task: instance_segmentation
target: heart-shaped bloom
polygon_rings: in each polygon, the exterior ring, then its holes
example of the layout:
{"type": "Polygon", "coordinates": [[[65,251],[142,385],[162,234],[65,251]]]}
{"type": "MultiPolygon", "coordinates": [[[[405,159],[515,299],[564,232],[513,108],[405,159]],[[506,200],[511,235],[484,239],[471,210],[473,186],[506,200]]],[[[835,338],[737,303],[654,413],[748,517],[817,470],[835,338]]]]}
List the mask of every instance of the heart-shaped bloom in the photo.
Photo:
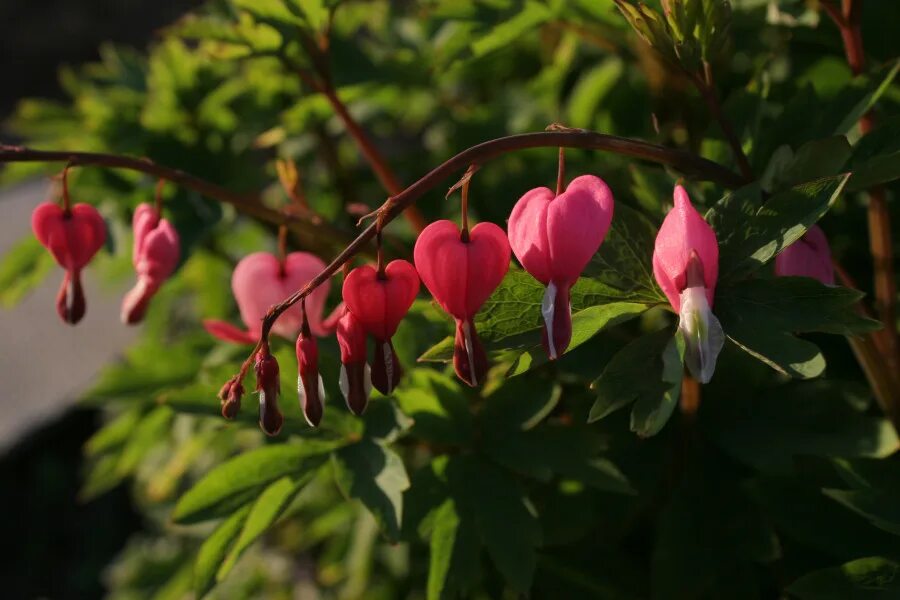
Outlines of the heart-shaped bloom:
{"type": "MultiPolygon", "coordinates": [[[[204,325],[208,332],[220,339],[237,343],[255,343],[261,332],[262,320],[271,306],[280,302],[305,285],[315,276],[325,268],[325,264],[315,255],[304,252],[294,252],[287,255],[283,263],[274,255],[264,252],[257,252],[242,259],[235,268],[232,277],[232,290],[238,305],[242,319],[247,329],[243,330],[226,322],[217,320],[205,320],[204,325]]],[[[322,322],[322,313],[331,283],[326,281],[316,288],[306,299],[310,330],[315,335],[320,336],[328,333],[322,322]]],[[[291,340],[298,334],[302,319],[300,305],[295,305],[284,312],[273,325],[271,332],[291,340]]]]}
{"type": "Polygon", "coordinates": [[[346,277],[343,287],[343,300],[367,334],[375,339],[375,356],[372,369],[372,385],[384,394],[390,394],[402,375],[402,370],[391,342],[391,338],[412,304],[419,290],[419,277],[414,266],[405,260],[395,260],[388,264],[382,276],[371,266],[367,265],[356,268],[346,277]]]}
{"type": "Polygon", "coordinates": [[[32,225],[33,231],[39,242],[49,250],[58,264],[65,269],[65,275],[57,297],[57,312],[66,323],[75,324],[80,321],[86,311],[86,303],[80,279],[80,272],[106,242],[106,229],[103,219],[95,208],[86,204],[76,204],[68,211],[54,203],[46,202],[36,207],[32,214],[32,225]]]}
{"type": "Polygon", "coordinates": [[[314,427],[318,426],[323,416],[325,393],[323,381],[319,373],[317,340],[311,333],[308,322],[304,319],[296,343],[296,351],[298,362],[298,392],[301,409],[308,424],[314,427]]]}
{"type": "Polygon", "coordinates": [[[775,259],[775,273],[779,276],[797,276],[810,277],[818,280],[825,285],[834,285],[834,271],[829,244],[824,232],[819,226],[813,225],[801,238],[786,248],[775,259]]]}
{"type": "Polygon", "coordinates": [[[161,218],[155,207],[146,203],[138,206],[133,217],[134,242],[133,249],[133,262],[138,278],[135,287],[127,293],[123,300],[121,319],[125,324],[135,324],[142,320],[151,299],[165,280],[173,273],[178,263],[180,252],[179,236],[169,221],[161,218]]]}
{"type": "Polygon", "coordinates": [[[462,236],[456,224],[446,219],[431,224],[422,231],[417,240],[414,252],[415,266],[425,285],[440,306],[456,319],[456,333],[454,349],[454,364],[457,375],[468,384],[474,386],[484,379],[487,369],[487,357],[477,335],[474,322],[474,316],[502,280],[509,268],[510,248],[506,235],[500,227],[492,223],[479,223],[466,236],[462,236]]]}
{"type": "Polygon", "coordinates": [[[371,388],[371,371],[367,363],[366,344],[366,333],[360,322],[343,303],[339,308],[341,313],[336,325],[336,335],[341,355],[341,369],[339,381],[339,386],[348,407],[355,414],[360,415],[365,411],[371,388]]]}
{"type": "Polygon", "coordinates": [[[284,418],[278,407],[277,401],[281,391],[279,366],[277,361],[270,351],[267,345],[263,345],[256,355],[255,370],[257,385],[256,389],[259,395],[259,426],[268,436],[274,436],[279,433],[283,425],[284,418]]]}
{"type": "Polygon", "coordinates": [[[546,187],[532,189],[519,199],[509,218],[509,241],[513,252],[526,271],[547,287],[542,303],[544,326],[543,343],[552,360],[565,352],[571,340],[571,310],[569,298],[570,289],[603,241],[612,221],[614,203],[612,193],[603,180],[595,176],[585,175],[576,178],[567,186],[566,191],[558,195],[546,187]]]}
{"type": "Polygon", "coordinates": [[[711,310],[713,304],[718,273],[718,244],[714,231],[692,205],[686,191],[682,186],[676,186],[674,193],[674,205],[665,218],[657,236],[653,256],[653,267],[655,278],[675,311],[680,315],[679,327],[684,336],[686,344],[685,351],[686,363],[691,374],[702,383],[707,383],[713,375],[717,358],[724,344],[724,334],[718,320],[711,310]]]}

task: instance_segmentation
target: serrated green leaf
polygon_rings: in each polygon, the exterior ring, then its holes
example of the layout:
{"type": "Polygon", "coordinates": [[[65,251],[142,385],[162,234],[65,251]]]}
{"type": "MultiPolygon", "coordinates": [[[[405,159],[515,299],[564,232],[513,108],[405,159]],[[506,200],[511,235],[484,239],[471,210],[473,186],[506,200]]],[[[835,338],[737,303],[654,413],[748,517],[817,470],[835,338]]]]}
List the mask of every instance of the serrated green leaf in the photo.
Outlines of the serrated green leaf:
{"type": "Polygon", "coordinates": [[[614,355],[601,374],[590,386],[598,397],[590,411],[588,422],[594,422],[642,398],[656,399],[662,396],[671,385],[663,380],[663,362],[662,355],[673,335],[670,330],[665,329],[637,338],[614,355]]]}
{"type": "Polygon", "coordinates": [[[843,135],[838,135],[805,143],[795,152],[772,183],[768,190],[778,190],[838,174],[845,165],[852,152],[850,144],[843,135]]]}
{"type": "Polygon", "coordinates": [[[456,506],[452,499],[447,499],[436,511],[430,542],[430,558],[426,594],[427,600],[437,600],[454,597],[454,593],[468,589],[478,568],[478,557],[479,545],[476,532],[470,519],[458,514],[456,506]]]}
{"type": "Polygon", "coordinates": [[[849,168],[852,175],[847,187],[848,191],[860,191],[881,184],[890,182],[900,178],[900,118],[894,118],[886,121],[862,138],[854,148],[849,168]]]}
{"type": "Polygon", "coordinates": [[[414,436],[440,444],[465,444],[473,435],[471,414],[467,396],[460,385],[453,379],[430,369],[415,369],[407,374],[394,396],[402,411],[414,420],[410,431],[414,436]]]}
{"type": "Polygon", "coordinates": [[[630,429],[641,437],[649,437],[657,434],[669,420],[679,400],[684,370],[685,341],[681,330],[677,330],[666,346],[662,354],[662,381],[669,385],[662,395],[655,397],[648,395],[642,396],[634,403],[630,417],[630,429]]]}
{"type": "Polygon", "coordinates": [[[346,497],[360,500],[377,520],[382,530],[390,540],[398,539],[403,516],[403,491],[409,487],[409,480],[402,460],[395,452],[384,446],[367,439],[340,449],[332,455],[336,480],[340,489],[346,497]]]}
{"type": "Polygon", "coordinates": [[[332,449],[334,445],[318,444],[308,441],[301,444],[281,444],[260,448],[240,455],[218,466],[209,472],[181,497],[173,510],[172,520],[179,523],[192,523],[206,520],[227,514],[254,498],[264,486],[285,476],[298,476],[313,470],[324,462],[326,453],[332,449]]]}
{"type": "Polygon", "coordinates": [[[201,598],[212,589],[216,581],[216,575],[232,544],[240,533],[252,506],[248,504],[239,508],[224,520],[203,543],[198,552],[194,567],[194,579],[193,588],[197,598],[201,598]]]}

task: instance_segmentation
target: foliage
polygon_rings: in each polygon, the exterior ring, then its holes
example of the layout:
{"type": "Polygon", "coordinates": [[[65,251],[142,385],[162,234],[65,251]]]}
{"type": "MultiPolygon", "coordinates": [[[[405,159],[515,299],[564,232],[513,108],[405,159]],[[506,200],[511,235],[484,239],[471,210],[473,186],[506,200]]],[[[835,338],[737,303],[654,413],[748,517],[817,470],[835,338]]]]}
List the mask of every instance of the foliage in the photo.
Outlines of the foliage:
{"type": "MultiPolygon", "coordinates": [[[[347,206],[376,207],[386,196],[323,95],[303,84],[296,71],[317,68],[306,49],[328,36],[328,65],[337,94],[374,138],[401,180],[410,183],[454,153],[493,137],[543,129],[553,121],[651,140],[735,166],[721,133],[680,72],[651,51],[634,32],[668,45],[665,61],[714,62],[729,117],[760,181],[730,191],[711,183],[683,182],[715,228],[721,247],[720,283],[714,307],[729,340],[694,421],[678,413],[685,346],[651,270],[653,243],[679,173],[610,154],[569,150],[566,172],[600,174],[614,190],[617,205],[610,234],[572,291],[573,341],[565,357],[549,363],[540,345],[541,285],[514,266],[474,321],[494,364],[485,386],[467,389],[451,376],[452,324],[432,303],[419,298],[393,341],[408,373],[393,397],[375,397],[363,418],[354,418],[339,400],[337,343],[322,339],[320,364],[328,399],[322,427],[309,429],[296,406],[293,345],[278,340],[285,424],[279,439],[260,435],[252,394],[235,423],[221,421],[216,393],[247,350],[214,342],[200,327],[201,318],[237,319],[227,280],[239,257],[277,244],[272,230],[193,192],[167,185],[166,208],[182,238],[184,261],[153,303],[139,343],[104,372],[84,401],[103,405],[110,418],[85,447],[87,467],[83,496],[89,500],[128,479],[149,530],[126,548],[108,576],[111,597],[291,597],[297,589],[315,588],[325,598],[582,597],[889,597],[897,592],[897,434],[879,411],[845,340],[879,327],[854,308],[864,293],[803,278],[774,278],[772,259],[817,221],[827,229],[836,255],[850,271],[868,274],[863,189],[880,182],[896,193],[899,179],[896,62],[853,78],[841,60],[839,33],[804,3],[735,1],[730,13],[676,14],[665,21],[644,23],[629,3],[585,0],[356,2],[317,0],[217,0],[171,25],[145,53],[107,46],[98,63],[61,73],[69,101],[24,100],[9,125],[32,146],[143,155],[241,192],[262,191],[262,201],[275,208],[286,202],[276,178],[275,158],[295,161],[312,210],[350,236],[356,218],[347,206]],[[861,138],[854,124],[875,105],[881,126],[861,138]]],[[[77,168],[71,173],[73,197],[97,205],[110,222],[112,244],[98,266],[108,277],[122,277],[129,262],[126,223],[135,204],[152,198],[153,180],[124,170],[77,168]]],[[[556,181],[555,150],[510,153],[485,164],[472,180],[471,209],[479,219],[503,223],[522,192],[556,181]]],[[[0,264],[0,304],[15,303],[52,268],[33,241],[22,241],[0,264]]],[[[893,3],[868,3],[864,32],[877,37],[898,15],[893,3]]],[[[418,203],[427,219],[458,218],[458,208],[436,190],[418,203]]],[[[388,229],[388,254],[409,255],[415,233],[400,219],[388,229]]],[[[25,162],[5,168],[5,183],[49,170],[25,162]]],[[[892,53],[876,45],[872,61],[886,61],[892,53]]]]}

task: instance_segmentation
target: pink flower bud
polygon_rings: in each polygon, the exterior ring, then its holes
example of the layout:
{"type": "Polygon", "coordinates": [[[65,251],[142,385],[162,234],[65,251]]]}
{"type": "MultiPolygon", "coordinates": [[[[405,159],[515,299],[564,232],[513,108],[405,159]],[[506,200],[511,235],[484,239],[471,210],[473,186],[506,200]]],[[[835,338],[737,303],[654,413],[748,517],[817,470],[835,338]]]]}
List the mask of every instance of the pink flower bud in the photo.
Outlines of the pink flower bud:
{"type": "Polygon", "coordinates": [[[106,229],[103,219],[95,208],[86,204],[75,204],[69,212],[54,203],[46,202],[36,207],[32,214],[32,225],[33,231],[39,242],[49,250],[58,264],[66,271],[57,299],[57,311],[64,322],[75,324],[80,321],[85,312],[86,304],[80,280],[80,272],[106,242],[106,229]]]}
{"type": "Polygon", "coordinates": [[[311,333],[308,324],[304,322],[296,342],[296,351],[298,362],[298,392],[301,408],[307,422],[314,427],[318,426],[323,416],[325,393],[323,382],[319,373],[318,362],[318,351],[316,338],[311,333]]]}
{"type": "Polygon", "coordinates": [[[611,191],[602,179],[588,174],[574,179],[558,197],[548,188],[536,188],[526,193],[514,207],[509,220],[509,241],[513,252],[525,270],[547,287],[542,304],[542,315],[544,323],[543,343],[551,359],[555,359],[566,350],[571,340],[571,311],[569,299],[570,289],[604,240],[612,220],[614,203],[611,191]]]}
{"type": "Polygon", "coordinates": [[[775,273],[779,276],[802,276],[816,279],[826,285],[834,285],[834,271],[829,244],[824,232],[818,225],[813,225],[802,237],[777,255],[775,262],[775,273]]]}
{"type": "Polygon", "coordinates": [[[684,336],[686,345],[685,354],[686,363],[691,374],[702,383],[707,383],[712,376],[718,355],[724,344],[724,334],[718,320],[712,312],[711,307],[713,303],[718,273],[718,244],[714,231],[692,205],[686,192],[682,186],[676,186],[674,193],[674,207],[667,215],[657,235],[653,257],[653,267],[655,278],[675,311],[680,315],[679,328],[684,336]]]}
{"type": "Polygon", "coordinates": [[[371,386],[371,372],[366,360],[366,334],[360,322],[346,306],[342,304],[342,313],[337,322],[336,333],[341,355],[341,370],[339,382],[339,386],[349,409],[355,414],[360,415],[365,411],[367,404],[371,386]]]}
{"type": "Polygon", "coordinates": [[[270,352],[266,344],[257,354],[255,369],[257,381],[256,389],[259,395],[259,424],[262,430],[269,436],[276,436],[280,431],[283,424],[283,416],[278,407],[277,400],[280,393],[280,382],[279,367],[277,361],[270,352]]]}
{"type": "Polygon", "coordinates": [[[359,321],[362,327],[376,341],[375,358],[372,369],[372,384],[385,395],[391,393],[402,375],[402,370],[391,342],[391,338],[412,304],[419,290],[419,278],[414,266],[405,260],[395,260],[387,265],[383,277],[372,267],[368,265],[356,268],[346,278],[343,287],[343,298],[348,308],[359,321]]]}
{"type": "MultiPolygon", "coordinates": [[[[235,343],[255,343],[261,332],[262,320],[270,307],[280,302],[304,286],[315,276],[325,268],[325,264],[316,256],[305,252],[294,252],[287,255],[283,264],[273,255],[264,251],[248,255],[237,264],[232,276],[232,290],[238,305],[245,330],[223,321],[207,319],[203,323],[208,332],[219,339],[235,343]]],[[[329,332],[322,324],[322,314],[331,284],[327,281],[315,289],[306,299],[308,316],[311,332],[319,337],[329,332]]],[[[299,305],[287,309],[274,324],[272,332],[293,341],[299,331],[302,317],[299,305]]]]}
{"type": "Polygon", "coordinates": [[[149,204],[141,204],[134,213],[133,222],[134,237],[133,262],[138,278],[135,287],[127,293],[123,301],[121,316],[123,323],[134,324],[142,320],[151,299],[162,284],[174,271],[178,263],[180,252],[179,236],[168,220],[161,218],[155,207],[149,204]]]}
{"type": "Polygon", "coordinates": [[[454,367],[459,378],[473,386],[484,380],[487,369],[487,357],[475,331],[474,316],[503,279],[509,268],[510,248],[506,235],[501,228],[492,223],[479,223],[464,240],[457,227],[452,221],[442,220],[431,224],[422,231],[417,240],[414,251],[415,265],[425,285],[441,307],[456,319],[456,336],[454,348],[454,367]]]}

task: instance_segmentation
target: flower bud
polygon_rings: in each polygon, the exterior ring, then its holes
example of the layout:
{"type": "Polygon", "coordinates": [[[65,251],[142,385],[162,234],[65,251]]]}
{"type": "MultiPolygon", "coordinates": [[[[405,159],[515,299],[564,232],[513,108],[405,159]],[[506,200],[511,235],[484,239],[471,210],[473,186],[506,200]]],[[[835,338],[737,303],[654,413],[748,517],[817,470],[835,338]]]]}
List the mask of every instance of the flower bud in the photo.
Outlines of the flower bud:
{"type": "Polygon", "coordinates": [[[343,309],[343,313],[337,322],[336,333],[341,355],[341,369],[339,381],[339,386],[349,410],[355,414],[360,415],[365,411],[371,389],[371,371],[367,363],[366,344],[366,334],[360,322],[345,305],[343,309]]]}
{"type": "Polygon", "coordinates": [[[262,430],[269,436],[274,436],[279,433],[283,425],[283,416],[278,407],[277,400],[280,393],[280,383],[279,366],[275,357],[271,354],[267,345],[263,345],[257,354],[255,368],[257,383],[256,389],[259,395],[259,424],[262,430]]]}
{"type": "Polygon", "coordinates": [[[801,238],[786,248],[775,259],[775,273],[779,276],[800,276],[814,278],[826,285],[834,285],[834,271],[829,244],[824,232],[819,226],[813,225],[801,238]]]}
{"type": "Polygon", "coordinates": [[[318,426],[323,416],[325,393],[323,382],[318,367],[318,351],[316,338],[311,334],[308,324],[304,321],[296,342],[296,351],[298,363],[298,392],[301,409],[308,424],[314,427],[318,426]]]}
{"type": "Polygon", "coordinates": [[[231,420],[235,418],[240,409],[241,401],[244,391],[242,384],[239,380],[237,374],[225,383],[219,392],[218,396],[221,401],[221,412],[224,418],[231,420]]]}
{"type": "Polygon", "coordinates": [[[142,320],[150,301],[164,281],[173,273],[179,261],[180,251],[179,236],[168,220],[162,219],[155,207],[149,204],[142,204],[136,209],[133,219],[134,240],[133,253],[133,262],[138,278],[135,287],[127,293],[123,301],[121,319],[124,324],[136,324],[142,320]]]}

